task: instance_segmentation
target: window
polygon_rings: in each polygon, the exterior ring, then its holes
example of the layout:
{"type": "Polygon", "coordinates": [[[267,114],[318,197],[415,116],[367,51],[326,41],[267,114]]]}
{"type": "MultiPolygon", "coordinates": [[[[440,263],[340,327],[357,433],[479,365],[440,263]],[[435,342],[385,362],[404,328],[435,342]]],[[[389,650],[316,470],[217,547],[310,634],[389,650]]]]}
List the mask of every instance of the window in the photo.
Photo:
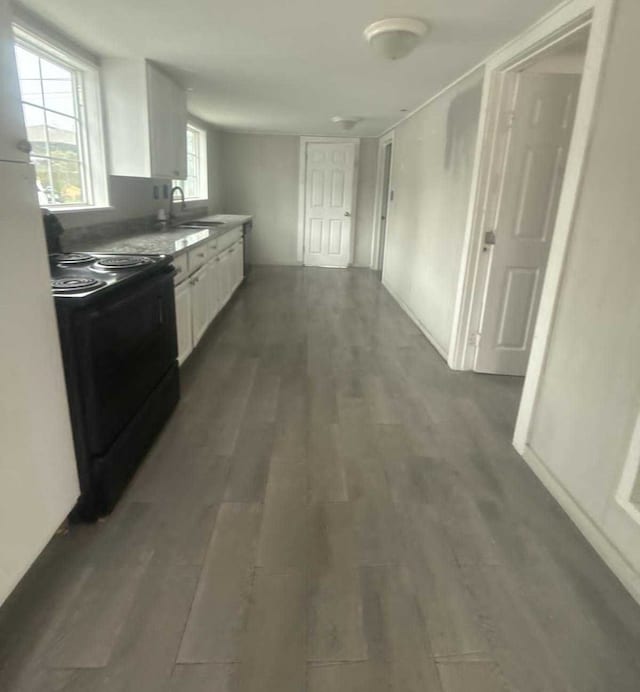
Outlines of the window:
{"type": "Polygon", "coordinates": [[[35,167],[40,206],[62,208],[104,206],[107,202],[102,129],[99,107],[97,67],[87,65],[16,26],[15,51],[27,137],[32,147],[30,158],[35,167]]]}
{"type": "Polygon", "coordinates": [[[180,185],[184,190],[186,200],[208,200],[207,160],[207,135],[206,131],[191,124],[188,124],[186,133],[187,149],[187,178],[183,181],[174,181],[174,185],[180,185]]]}

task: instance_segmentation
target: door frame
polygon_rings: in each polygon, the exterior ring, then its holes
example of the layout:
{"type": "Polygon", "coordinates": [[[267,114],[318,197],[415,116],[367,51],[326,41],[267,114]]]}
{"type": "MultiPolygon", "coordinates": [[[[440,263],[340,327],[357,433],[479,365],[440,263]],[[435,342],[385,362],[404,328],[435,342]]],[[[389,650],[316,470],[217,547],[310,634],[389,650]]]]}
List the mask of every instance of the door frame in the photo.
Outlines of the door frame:
{"type": "Polygon", "coordinates": [[[582,186],[584,165],[591,140],[602,69],[607,51],[615,0],[569,0],[544,17],[523,34],[490,57],[486,64],[471,192],[471,204],[468,212],[448,359],[449,366],[456,370],[470,370],[475,352],[476,340],[473,323],[474,307],[481,298],[479,275],[482,270],[482,250],[486,209],[486,197],[495,150],[496,124],[502,89],[510,72],[522,66],[581,28],[591,26],[571,143],[558,208],[527,370],[513,441],[516,451],[525,454],[542,372],[544,366],[555,313],[558,290],[562,280],[575,212],[582,186]]]}
{"type": "Polygon", "coordinates": [[[349,143],[354,145],[354,157],[351,223],[349,257],[348,267],[353,265],[354,259],[357,212],[357,192],[359,161],[360,138],[309,136],[301,136],[299,142],[299,169],[298,192],[298,223],[297,246],[297,260],[299,264],[304,265],[304,251],[306,204],[306,159],[307,145],[313,143],[349,143]]]}
{"type": "MultiPolygon", "coordinates": [[[[370,268],[374,270],[381,270],[380,261],[383,254],[380,242],[381,228],[381,216],[383,201],[384,169],[385,150],[387,145],[391,144],[391,159],[390,163],[389,196],[390,198],[392,189],[391,183],[393,167],[393,160],[395,149],[394,132],[393,130],[380,137],[379,142],[377,159],[376,182],[374,201],[374,217],[373,222],[371,251],[370,268]]],[[[386,227],[388,235],[390,211],[392,207],[389,197],[387,200],[387,212],[386,227]]]]}

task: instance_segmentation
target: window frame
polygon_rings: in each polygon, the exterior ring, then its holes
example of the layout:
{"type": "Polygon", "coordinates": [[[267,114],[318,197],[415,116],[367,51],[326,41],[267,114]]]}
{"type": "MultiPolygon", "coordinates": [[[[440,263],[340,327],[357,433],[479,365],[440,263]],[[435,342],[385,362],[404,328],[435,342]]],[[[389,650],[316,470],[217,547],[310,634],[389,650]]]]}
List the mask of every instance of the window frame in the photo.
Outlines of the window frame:
{"type": "MultiPolygon", "coordinates": [[[[41,205],[57,214],[78,211],[88,211],[109,208],[109,194],[101,97],[99,64],[88,57],[82,55],[65,45],[48,37],[41,31],[30,27],[18,20],[13,25],[13,38],[14,46],[19,46],[43,59],[48,60],[72,72],[74,95],[77,106],[79,156],[83,164],[83,184],[87,186],[83,193],[85,201],[79,204],[49,203],[41,205]]],[[[21,107],[24,102],[20,93],[21,107]]]]}
{"type": "MultiPolygon", "coordinates": [[[[198,195],[191,197],[185,197],[185,202],[208,202],[209,195],[208,184],[208,171],[207,130],[192,121],[188,121],[186,130],[187,132],[187,144],[189,129],[197,134],[199,139],[199,150],[197,155],[198,169],[198,195]]],[[[185,180],[173,180],[171,184],[184,187],[185,180]]],[[[189,151],[187,145],[187,172],[188,174],[189,151]]]]}

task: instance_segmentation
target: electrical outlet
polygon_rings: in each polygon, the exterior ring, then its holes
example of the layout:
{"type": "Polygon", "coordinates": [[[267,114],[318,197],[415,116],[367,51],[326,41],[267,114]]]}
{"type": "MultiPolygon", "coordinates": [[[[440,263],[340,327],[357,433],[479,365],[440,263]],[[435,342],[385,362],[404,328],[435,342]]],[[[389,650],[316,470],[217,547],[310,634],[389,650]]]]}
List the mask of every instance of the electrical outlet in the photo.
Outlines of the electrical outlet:
{"type": "Polygon", "coordinates": [[[169,188],[168,184],[164,184],[163,187],[163,199],[168,199],[169,197],[169,188]]]}
{"type": "Polygon", "coordinates": [[[159,191],[159,187],[158,185],[154,185],[153,188],[153,199],[155,200],[159,200],[160,196],[159,191]]]}

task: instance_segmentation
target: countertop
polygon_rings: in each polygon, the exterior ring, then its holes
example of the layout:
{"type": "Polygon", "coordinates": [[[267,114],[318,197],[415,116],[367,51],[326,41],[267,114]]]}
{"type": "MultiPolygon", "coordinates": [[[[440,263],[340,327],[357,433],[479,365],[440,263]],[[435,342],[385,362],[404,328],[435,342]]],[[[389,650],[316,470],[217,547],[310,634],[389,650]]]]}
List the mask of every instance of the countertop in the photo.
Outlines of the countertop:
{"type": "Polygon", "coordinates": [[[178,255],[193,247],[210,239],[215,239],[251,220],[251,215],[232,215],[220,214],[192,219],[181,223],[188,223],[192,221],[221,221],[223,225],[210,228],[181,228],[177,227],[113,238],[109,240],[101,239],[97,241],[84,240],[74,245],[71,250],[76,251],[110,253],[153,254],[163,254],[178,255]]]}

